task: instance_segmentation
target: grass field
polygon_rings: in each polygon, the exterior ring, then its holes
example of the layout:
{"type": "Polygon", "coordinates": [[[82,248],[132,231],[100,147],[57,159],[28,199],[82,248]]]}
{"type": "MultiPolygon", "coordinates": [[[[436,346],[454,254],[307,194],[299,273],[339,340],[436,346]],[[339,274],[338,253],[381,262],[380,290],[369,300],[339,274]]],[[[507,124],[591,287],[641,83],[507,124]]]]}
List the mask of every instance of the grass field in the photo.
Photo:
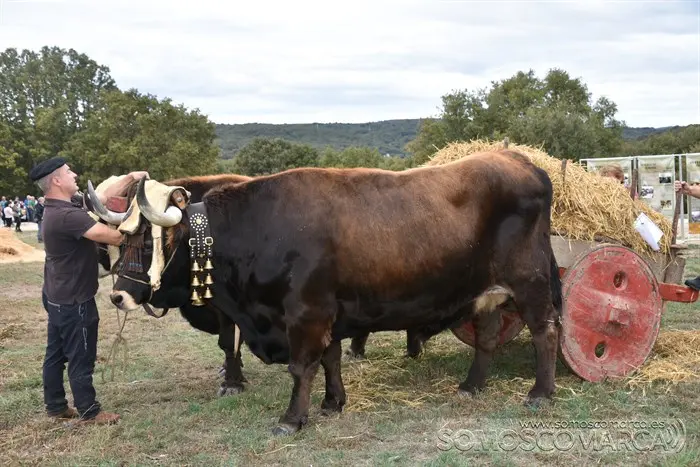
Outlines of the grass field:
{"type": "MultiPolygon", "coordinates": [[[[114,363],[106,362],[118,330],[117,314],[106,298],[112,281],[103,278],[98,300],[101,316],[95,384],[103,408],[122,414],[121,423],[110,427],[70,426],[48,420],[43,411],[41,369],[45,342],[46,314],[40,303],[43,263],[0,264],[0,465],[329,465],[598,465],[699,465],[700,381],[632,387],[625,380],[593,384],[582,381],[559,362],[557,372],[557,392],[552,404],[533,412],[521,403],[534,381],[534,355],[527,332],[499,350],[492,367],[488,390],[474,399],[458,398],[455,387],[466,375],[474,353],[448,331],[430,341],[420,360],[404,359],[405,333],[379,333],[369,337],[366,361],[343,362],[343,376],[348,394],[347,410],[339,416],[323,417],[320,412],[324,383],[321,371],[316,377],[309,423],[299,434],[284,438],[272,437],[271,429],[286,408],[292,381],[283,365],[265,366],[243,347],[244,372],[250,383],[243,394],[221,398],[215,396],[220,382],[217,372],[223,357],[214,337],[192,329],[175,310],[159,321],[140,312],[129,315],[123,333],[128,354],[119,354],[114,363]],[[687,432],[682,452],[641,451],[631,448],[548,449],[552,439],[531,450],[483,448],[440,450],[446,438],[437,436],[441,429],[470,429],[473,434],[518,421],[619,420],[655,421],[681,418],[687,432]]],[[[700,329],[699,306],[670,303],[663,318],[662,332],[672,329],[700,329]]],[[[700,250],[694,250],[685,272],[688,277],[700,274],[700,250]]],[[[33,244],[33,232],[22,236],[33,244]]]]}

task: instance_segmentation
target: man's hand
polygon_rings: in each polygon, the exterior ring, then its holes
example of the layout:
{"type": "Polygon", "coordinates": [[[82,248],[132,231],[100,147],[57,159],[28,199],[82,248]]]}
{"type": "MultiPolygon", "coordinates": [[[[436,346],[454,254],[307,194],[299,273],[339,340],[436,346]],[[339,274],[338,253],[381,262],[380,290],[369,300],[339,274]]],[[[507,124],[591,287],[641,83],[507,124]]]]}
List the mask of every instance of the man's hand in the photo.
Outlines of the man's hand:
{"type": "Polygon", "coordinates": [[[675,181],[674,186],[675,191],[697,198],[700,198],[700,186],[696,185],[690,185],[684,181],[675,181]]]}
{"type": "Polygon", "coordinates": [[[680,191],[684,194],[689,195],[690,193],[690,188],[687,183],[688,182],[682,181],[680,181],[676,180],[674,184],[675,193],[680,191]]]}
{"type": "Polygon", "coordinates": [[[150,178],[149,173],[146,171],[133,171],[135,172],[130,172],[128,175],[132,177],[134,181],[138,181],[143,178],[150,178]]]}

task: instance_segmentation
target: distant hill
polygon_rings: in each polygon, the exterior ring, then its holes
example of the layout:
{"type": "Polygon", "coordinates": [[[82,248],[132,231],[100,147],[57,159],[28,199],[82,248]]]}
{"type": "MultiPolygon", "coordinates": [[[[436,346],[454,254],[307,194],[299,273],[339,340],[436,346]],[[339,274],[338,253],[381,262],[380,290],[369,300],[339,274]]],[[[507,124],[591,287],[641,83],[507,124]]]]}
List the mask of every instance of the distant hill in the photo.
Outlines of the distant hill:
{"type": "Polygon", "coordinates": [[[624,127],[622,135],[623,140],[635,140],[644,138],[649,136],[653,134],[661,133],[677,127],[663,127],[659,128],[647,127],[624,127]]]}
{"type": "Polygon", "coordinates": [[[404,147],[410,141],[416,137],[421,119],[404,119],[373,122],[357,124],[337,123],[323,124],[319,123],[303,124],[216,124],[217,142],[222,149],[222,158],[227,159],[231,158],[255,137],[280,138],[293,142],[307,144],[320,149],[329,146],[339,150],[352,146],[375,147],[383,154],[400,155],[406,155],[404,147]]]}
{"type": "MultiPolygon", "coordinates": [[[[278,124],[261,124],[257,123],[241,124],[216,124],[217,143],[222,148],[222,158],[227,159],[234,157],[237,152],[256,137],[273,138],[281,138],[292,142],[307,144],[320,149],[329,146],[341,150],[350,146],[375,147],[383,154],[406,156],[405,145],[417,135],[421,119],[401,119],[355,124],[342,123],[278,124]]],[[[623,139],[627,141],[639,140],[654,134],[659,134],[678,127],[653,128],[649,127],[624,127],[623,132],[623,139]]]]}

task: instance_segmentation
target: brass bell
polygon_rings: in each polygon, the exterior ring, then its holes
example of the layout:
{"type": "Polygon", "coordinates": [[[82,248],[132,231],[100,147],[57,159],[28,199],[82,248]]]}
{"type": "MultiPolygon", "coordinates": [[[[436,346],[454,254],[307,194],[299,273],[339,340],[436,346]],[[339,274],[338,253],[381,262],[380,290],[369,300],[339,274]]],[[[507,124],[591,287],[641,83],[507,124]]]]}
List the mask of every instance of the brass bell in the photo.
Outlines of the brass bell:
{"type": "Polygon", "coordinates": [[[207,286],[206,292],[205,290],[204,298],[209,299],[213,297],[213,296],[209,288],[207,286]]]}
{"type": "Polygon", "coordinates": [[[205,305],[205,302],[200,299],[198,299],[194,301],[191,303],[195,306],[201,306],[205,305]]]}
{"type": "Polygon", "coordinates": [[[195,260],[191,269],[192,272],[196,272],[201,271],[201,269],[197,261],[195,260]]]}
{"type": "Polygon", "coordinates": [[[212,270],[213,268],[211,261],[208,258],[205,263],[204,270],[212,270]]]}
{"type": "Polygon", "coordinates": [[[197,276],[195,275],[191,283],[191,286],[196,287],[200,286],[201,284],[197,276]]]}
{"type": "Polygon", "coordinates": [[[192,301],[196,301],[200,300],[200,298],[198,292],[195,290],[194,289],[190,298],[192,301]]]}
{"type": "Polygon", "coordinates": [[[209,285],[213,284],[214,282],[210,274],[207,274],[207,276],[205,280],[204,284],[209,285]]]}

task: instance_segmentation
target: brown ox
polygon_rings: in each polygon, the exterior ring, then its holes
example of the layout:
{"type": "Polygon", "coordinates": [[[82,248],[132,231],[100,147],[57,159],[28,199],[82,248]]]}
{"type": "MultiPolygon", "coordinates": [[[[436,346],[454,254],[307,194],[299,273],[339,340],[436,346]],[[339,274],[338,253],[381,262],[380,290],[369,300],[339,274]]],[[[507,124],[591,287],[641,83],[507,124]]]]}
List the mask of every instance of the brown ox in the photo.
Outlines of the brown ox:
{"type": "MultiPolygon", "coordinates": [[[[181,314],[195,329],[218,336],[218,344],[226,356],[219,373],[224,377],[218,392],[221,397],[243,392],[246,380],[242,371],[242,363],[240,351],[242,342],[236,342],[234,335],[235,324],[223,313],[208,305],[194,306],[183,296],[189,296],[189,290],[185,288],[170,290],[168,294],[160,294],[157,301],[151,301],[151,305],[165,309],[175,307],[179,308],[181,314]]],[[[205,193],[211,189],[222,185],[250,181],[252,177],[234,174],[219,174],[202,176],[185,177],[164,181],[164,185],[184,187],[190,194],[190,203],[200,203],[205,193]]],[[[407,330],[407,356],[417,357],[422,349],[422,343],[433,334],[424,330],[407,330]]],[[[364,357],[366,343],[369,333],[353,338],[347,354],[354,359],[364,357]]],[[[97,199],[96,207],[91,205],[96,215],[103,214],[102,221],[108,223],[123,219],[123,215],[108,211],[106,207],[102,206],[97,196],[93,196],[89,199],[97,199]]],[[[106,245],[100,245],[99,263],[103,272],[101,277],[110,273],[111,267],[106,245]]],[[[135,196],[136,183],[128,189],[128,200],[135,196]]],[[[174,236],[172,230],[169,234],[169,242],[173,241],[174,236]]],[[[116,297],[118,307],[120,296],[116,297]]]]}
{"type": "MultiPolygon", "coordinates": [[[[237,323],[250,350],[266,363],[287,363],[294,382],[289,406],[273,432],[282,434],[295,432],[307,422],[311,384],[320,364],[325,369],[326,393],[322,406],[325,412],[341,411],[346,399],[340,368],[341,340],[379,331],[447,327],[465,319],[474,319],[476,335],[475,359],[459,391],[473,393],[483,388],[498,335],[500,313],[492,311],[511,295],[532,334],[537,358],[535,384],[527,396],[530,403],[551,397],[555,389],[554,378],[561,307],[561,285],[550,241],[551,183],[546,173],[516,152],[502,151],[477,154],[453,163],[398,172],[369,169],[297,169],[211,190],[203,197],[213,238],[214,272],[213,296],[208,303],[237,323]]],[[[179,209],[157,212],[148,205],[140,182],[137,198],[143,216],[154,224],[173,227],[179,248],[165,252],[174,264],[163,274],[161,288],[152,295],[145,272],[135,279],[119,277],[113,293],[125,309],[189,284],[188,217],[179,209]]],[[[144,248],[145,271],[150,255],[144,248]]]]}

